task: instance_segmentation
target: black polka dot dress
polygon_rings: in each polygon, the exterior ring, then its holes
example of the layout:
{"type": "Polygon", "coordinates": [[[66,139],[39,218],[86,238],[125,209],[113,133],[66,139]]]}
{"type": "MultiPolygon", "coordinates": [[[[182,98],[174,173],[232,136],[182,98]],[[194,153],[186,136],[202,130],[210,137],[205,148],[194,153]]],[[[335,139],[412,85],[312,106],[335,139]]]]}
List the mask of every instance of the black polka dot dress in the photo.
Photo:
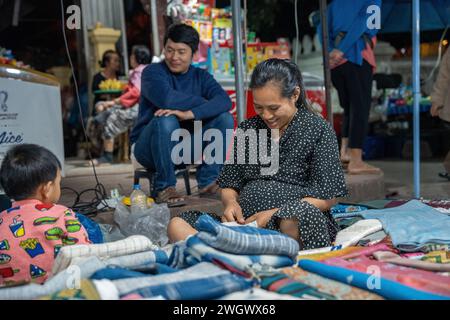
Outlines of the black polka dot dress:
{"type": "MultiPolygon", "coordinates": [[[[266,227],[278,231],[280,219],[296,219],[299,223],[300,244],[303,250],[330,246],[334,240],[338,230],[336,223],[329,212],[322,212],[314,206],[300,199],[311,197],[325,200],[344,196],[348,194],[342,169],[340,164],[338,146],[336,136],[331,126],[318,115],[313,114],[304,108],[300,108],[279,140],[279,161],[278,170],[268,170],[271,166],[263,156],[271,157],[271,132],[259,116],[254,117],[243,122],[238,126],[243,131],[237,132],[234,143],[234,153],[225,165],[218,179],[218,183],[221,188],[231,188],[239,192],[239,203],[246,218],[258,212],[278,208],[276,212],[266,227]],[[248,136],[255,131],[258,143],[251,142],[247,137],[246,143],[237,143],[243,140],[241,134],[248,136]],[[245,153],[245,162],[242,158],[245,153]]],[[[193,226],[198,218],[203,213],[196,211],[187,211],[180,216],[193,226]]],[[[217,216],[211,215],[218,220],[217,216]]]]}

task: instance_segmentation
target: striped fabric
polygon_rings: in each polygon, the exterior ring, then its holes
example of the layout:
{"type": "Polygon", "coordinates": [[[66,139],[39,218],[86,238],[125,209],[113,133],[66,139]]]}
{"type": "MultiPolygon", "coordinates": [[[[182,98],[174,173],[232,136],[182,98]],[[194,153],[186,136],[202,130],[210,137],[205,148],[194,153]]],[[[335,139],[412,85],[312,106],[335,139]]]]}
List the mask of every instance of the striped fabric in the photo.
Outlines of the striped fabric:
{"type": "Polygon", "coordinates": [[[288,294],[302,299],[313,300],[336,300],[336,298],[332,295],[322,292],[315,288],[295,280],[282,273],[278,273],[274,272],[275,273],[260,275],[261,281],[261,287],[263,289],[281,294],[288,294]]]}
{"type": "Polygon", "coordinates": [[[265,229],[246,226],[226,226],[219,223],[208,215],[203,215],[197,220],[196,229],[200,232],[196,235],[201,241],[214,248],[224,252],[231,253],[249,255],[277,255],[288,256],[293,259],[295,259],[299,250],[299,245],[297,241],[279,232],[265,229]]]}
{"type": "Polygon", "coordinates": [[[276,268],[291,266],[295,264],[295,260],[287,256],[277,255],[247,255],[235,253],[233,254],[218,250],[208,245],[197,237],[193,236],[186,241],[185,258],[188,264],[194,264],[202,261],[207,262],[213,262],[217,260],[227,264],[238,270],[245,271],[250,266],[257,264],[270,266],[276,268]]]}

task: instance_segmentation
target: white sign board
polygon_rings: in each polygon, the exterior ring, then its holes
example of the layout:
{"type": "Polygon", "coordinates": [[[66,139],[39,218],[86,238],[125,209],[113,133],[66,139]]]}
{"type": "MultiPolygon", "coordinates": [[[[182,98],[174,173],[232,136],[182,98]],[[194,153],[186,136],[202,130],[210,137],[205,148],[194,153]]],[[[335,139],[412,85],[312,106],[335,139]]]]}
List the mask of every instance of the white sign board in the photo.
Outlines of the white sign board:
{"type": "Polygon", "coordinates": [[[62,166],[64,166],[64,150],[60,91],[59,87],[18,80],[5,78],[0,78],[0,165],[7,152],[14,145],[26,143],[31,143],[40,145],[48,149],[54,153],[60,161],[62,166]]]}

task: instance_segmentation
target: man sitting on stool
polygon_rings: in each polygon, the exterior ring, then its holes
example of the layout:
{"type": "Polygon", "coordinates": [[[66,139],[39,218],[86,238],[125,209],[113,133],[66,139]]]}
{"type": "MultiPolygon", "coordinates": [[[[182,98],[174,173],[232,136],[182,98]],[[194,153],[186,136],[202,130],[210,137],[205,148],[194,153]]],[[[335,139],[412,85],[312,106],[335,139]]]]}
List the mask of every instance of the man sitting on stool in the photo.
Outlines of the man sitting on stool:
{"type": "MultiPolygon", "coordinates": [[[[139,114],[130,138],[136,160],[143,166],[156,172],[154,186],[158,203],[166,202],[170,206],[184,205],[184,198],[177,193],[175,188],[176,182],[174,163],[171,158],[172,149],[179,142],[171,141],[172,132],[177,129],[183,128],[190,132],[193,140],[194,121],[201,120],[203,132],[212,128],[219,129],[225,142],[226,130],[234,128],[234,121],[230,111],[232,104],[228,95],[212,76],[207,71],[191,66],[194,54],[198,50],[199,40],[199,33],[193,28],[183,24],[176,24],[169,28],[164,39],[164,50],[165,60],[159,63],[152,64],[143,71],[142,78],[139,114]]],[[[202,163],[197,169],[197,180],[201,195],[214,195],[219,190],[216,181],[222,167],[223,160],[219,163],[208,164],[202,163]]],[[[223,154],[225,157],[227,144],[223,143],[223,154]]],[[[192,159],[192,162],[200,159],[192,159]]]]}

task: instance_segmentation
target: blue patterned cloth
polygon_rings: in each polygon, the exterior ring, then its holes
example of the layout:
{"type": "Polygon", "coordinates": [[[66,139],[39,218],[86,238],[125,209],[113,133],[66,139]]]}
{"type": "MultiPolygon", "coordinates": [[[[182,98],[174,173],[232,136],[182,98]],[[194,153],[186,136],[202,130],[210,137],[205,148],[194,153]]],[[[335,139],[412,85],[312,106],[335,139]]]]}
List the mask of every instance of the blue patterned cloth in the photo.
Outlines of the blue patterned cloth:
{"type": "Polygon", "coordinates": [[[299,250],[299,245],[297,241],[279,232],[265,229],[248,226],[227,226],[218,222],[208,215],[203,215],[196,221],[196,228],[199,232],[196,236],[206,244],[218,250],[229,253],[249,255],[277,255],[288,256],[295,259],[299,250]]]}
{"type": "Polygon", "coordinates": [[[234,254],[220,251],[208,245],[196,236],[192,236],[186,241],[185,258],[185,262],[189,265],[201,262],[213,262],[217,260],[244,272],[247,267],[256,264],[265,265],[277,268],[291,266],[295,264],[295,260],[287,256],[277,255],[254,255],[234,254]]]}
{"type": "Polygon", "coordinates": [[[355,217],[359,215],[359,212],[363,211],[368,210],[368,208],[364,206],[358,205],[338,204],[334,206],[333,206],[330,211],[334,219],[348,218],[355,217]]]}
{"type": "Polygon", "coordinates": [[[253,282],[242,277],[231,273],[210,263],[201,263],[189,268],[173,273],[147,277],[126,279],[113,281],[121,296],[133,293],[138,294],[145,298],[162,296],[166,299],[175,300],[210,299],[215,299],[234,292],[245,290],[253,286],[253,282]]]}
{"type": "Polygon", "coordinates": [[[393,245],[400,250],[408,252],[414,252],[419,251],[428,244],[439,244],[450,245],[450,217],[427,205],[417,200],[412,200],[401,206],[387,209],[362,211],[360,214],[364,219],[377,219],[381,221],[384,230],[391,236],[393,245]]]}

